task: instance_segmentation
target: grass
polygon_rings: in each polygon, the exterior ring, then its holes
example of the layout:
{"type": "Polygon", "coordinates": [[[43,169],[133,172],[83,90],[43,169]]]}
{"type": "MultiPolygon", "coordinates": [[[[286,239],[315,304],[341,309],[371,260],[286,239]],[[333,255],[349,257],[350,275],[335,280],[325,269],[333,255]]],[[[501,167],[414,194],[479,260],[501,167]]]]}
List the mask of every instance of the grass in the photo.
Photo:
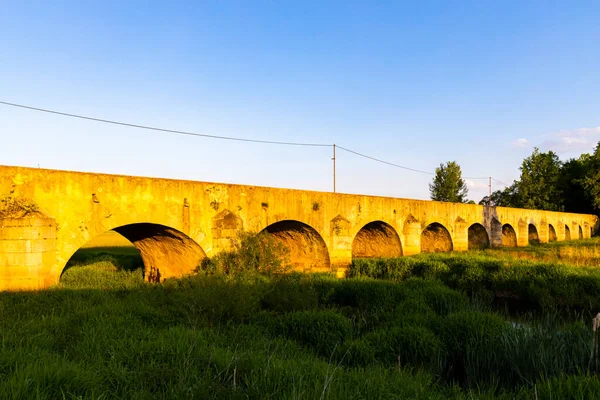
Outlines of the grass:
{"type": "Polygon", "coordinates": [[[600,391],[598,360],[592,357],[593,336],[589,314],[596,310],[598,269],[523,260],[513,260],[487,252],[468,254],[441,254],[386,260],[356,260],[351,270],[352,278],[340,280],[328,275],[286,275],[251,273],[211,275],[201,269],[199,275],[152,284],[143,281],[140,270],[124,268],[118,263],[132,254],[88,253],[63,274],[60,285],[48,291],[0,294],[0,398],[15,399],[35,398],[160,399],[174,398],[327,399],[594,399],[600,391]],[[494,308],[490,295],[509,288],[523,298],[533,298],[539,307],[521,317],[518,322],[494,308]],[[579,306],[579,312],[567,318],[555,308],[558,293],[569,306],[579,306]],[[578,301],[575,293],[593,303],[578,301]]]}
{"type": "Polygon", "coordinates": [[[358,259],[353,261],[348,274],[351,277],[367,277],[397,281],[401,281],[414,277],[432,280],[438,280],[450,287],[477,297],[492,298],[516,299],[524,306],[542,309],[549,309],[557,307],[596,310],[600,308],[600,267],[570,265],[562,262],[524,260],[518,257],[508,257],[509,252],[482,251],[484,252],[424,254],[416,256],[392,259],[358,259]]]}

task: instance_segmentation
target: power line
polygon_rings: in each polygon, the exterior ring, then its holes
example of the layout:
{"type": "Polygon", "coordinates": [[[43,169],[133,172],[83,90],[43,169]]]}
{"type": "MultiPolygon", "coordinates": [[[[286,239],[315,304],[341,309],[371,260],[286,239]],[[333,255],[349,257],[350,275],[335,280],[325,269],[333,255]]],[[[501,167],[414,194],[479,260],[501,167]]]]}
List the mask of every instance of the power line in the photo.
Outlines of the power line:
{"type": "Polygon", "coordinates": [[[236,141],[280,145],[299,146],[322,147],[331,147],[332,145],[328,144],[275,141],[243,138],[224,136],[213,135],[182,131],[178,130],[168,129],[116,121],[92,117],[69,113],[18,104],[2,101],[0,101],[0,104],[26,109],[47,113],[65,116],[75,118],[99,122],[116,125],[136,128],[184,135],[209,138],[236,141]]]}
{"type": "MultiPolygon", "coordinates": [[[[435,173],[412,168],[397,164],[374,157],[334,144],[293,142],[277,141],[254,139],[215,135],[161,128],[157,127],[130,123],[93,117],[36,107],[4,101],[0,101],[0,104],[30,110],[74,118],[98,122],[115,125],[155,131],[191,136],[234,141],[266,144],[296,146],[321,147],[335,147],[358,156],[374,161],[398,168],[414,172],[430,175],[435,175],[435,173]]],[[[479,180],[484,179],[489,179],[489,177],[465,177],[465,179],[479,180]]],[[[511,186],[492,178],[495,181],[505,186],[511,186]]]]}
{"type": "Polygon", "coordinates": [[[411,171],[430,175],[434,175],[434,173],[429,172],[411,168],[396,164],[386,161],[373,157],[342,147],[338,145],[337,144],[337,148],[356,155],[375,161],[395,167],[411,171]]]}
{"type": "Polygon", "coordinates": [[[493,180],[498,183],[507,187],[509,187],[512,185],[509,185],[492,177],[492,181],[493,180]]]}

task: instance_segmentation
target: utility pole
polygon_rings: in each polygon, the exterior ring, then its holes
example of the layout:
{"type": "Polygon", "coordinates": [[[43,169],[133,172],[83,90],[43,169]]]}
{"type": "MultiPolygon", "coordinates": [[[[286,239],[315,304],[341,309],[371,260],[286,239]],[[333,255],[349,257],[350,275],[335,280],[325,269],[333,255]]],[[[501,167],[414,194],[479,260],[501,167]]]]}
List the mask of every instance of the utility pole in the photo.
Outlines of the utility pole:
{"type": "Polygon", "coordinates": [[[333,192],[336,193],[336,144],[333,144],[333,159],[332,157],[333,163],[333,192]]]}
{"type": "Polygon", "coordinates": [[[491,204],[492,187],[492,178],[490,175],[489,180],[489,186],[488,184],[489,189],[488,206],[492,205],[491,204]]]}

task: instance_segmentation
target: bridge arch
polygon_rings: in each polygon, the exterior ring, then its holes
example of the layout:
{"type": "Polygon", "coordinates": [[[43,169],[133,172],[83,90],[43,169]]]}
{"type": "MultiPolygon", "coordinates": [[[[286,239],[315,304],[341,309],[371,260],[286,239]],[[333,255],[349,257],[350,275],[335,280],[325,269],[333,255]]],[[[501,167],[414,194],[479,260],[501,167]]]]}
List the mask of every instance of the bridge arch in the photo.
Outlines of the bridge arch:
{"type": "Polygon", "coordinates": [[[435,222],[428,225],[421,233],[421,253],[438,252],[447,252],[453,250],[453,244],[451,236],[448,230],[440,223],[435,222]]]}
{"type": "Polygon", "coordinates": [[[479,250],[488,248],[490,245],[490,241],[488,233],[484,226],[478,223],[473,223],[468,229],[468,250],[479,250]]]}
{"type": "Polygon", "coordinates": [[[583,233],[582,227],[579,224],[578,226],[578,239],[580,239],[580,240],[584,238],[583,233]]]}
{"type": "Polygon", "coordinates": [[[369,223],[362,227],[353,239],[352,246],[352,258],[394,257],[399,257],[403,255],[401,241],[395,229],[390,225],[382,221],[378,220],[369,223]]]}
{"type": "Polygon", "coordinates": [[[505,247],[517,247],[517,237],[515,229],[509,224],[504,224],[502,227],[502,246],[505,247]]]}
{"type": "Polygon", "coordinates": [[[571,240],[571,235],[569,226],[566,223],[564,227],[565,231],[565,239],[563,240],[571,240]]]}
{"type": "Polygon", "coordinates": [[[553,225],[552,224],[548,224],[548,241],[550,242],[557,241],[557,236],[556,231],[553,225]]]}
{"type": "Polygon", "coordinates": [[[289,260],[294,270],[304,272],[325,272],[330,271],[330,258],[327,246],[321,235],[313,228],[306,224],[296,220],[284,220],[273,223],[261,231],[270,235],[280,242],[289,250],[289,260]]]}
{"type": "MultiPolygon", "coordinates": [[[[192,273],[206,256],[204,250],[192,239],[181,231],[168,226],[155,223],[140,222],[120,226],[109,230],[117,233],[131,243],[138,251],[143,262],[143,269],[144,279],[150,281],[161,281],[166,278],[182,276],[192,273]]],[[[66,267],[65,264],[57,274],[62,274],[66,267]]],[[[69,257],[69,261],[73,257],[74,253],[69,257]]]]}
{"type": "Polygon", "coordinates": [[[536,227],[534,224],[530,223],[528,226],[528,240],[529,244],[539,244],[540,242],[538,232],[536,227]]]}

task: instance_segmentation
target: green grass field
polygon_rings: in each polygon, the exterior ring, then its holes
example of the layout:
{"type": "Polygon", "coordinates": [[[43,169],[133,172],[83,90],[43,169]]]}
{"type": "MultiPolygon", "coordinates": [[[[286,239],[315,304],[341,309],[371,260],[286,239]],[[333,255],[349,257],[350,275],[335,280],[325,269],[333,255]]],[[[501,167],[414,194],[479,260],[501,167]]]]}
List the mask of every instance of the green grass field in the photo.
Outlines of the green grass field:
{"type": "MultiPolygon", "coordinates": [[[[0,398],[17,399],[41,398],[154,399],[187,398],[300,399],[594,399],[600,392],[600,364],[590,320],[600,308],[600,268],[575,266],[562,262],[524,260],[508,251],[491,250],[464,254],[432,254],[397,259],[355,260],[346,279],[339,280],[327,275],[266,275],[258,273],[198,275],[157,284],[143,282],[141,268],[122,266],[137,254],[86,249],[63,274],[60,285],[50,290],[31,293],[0,293],[0,376],[0,398]],[[499,306],[494,299],[505,295],[524,305],[518,318],[499,306]]],[[[545,246],[525,250],[544,253],[545,246]]],[[[597,242],[592,240],[580,247],[595,247],[597,242]]]]}

